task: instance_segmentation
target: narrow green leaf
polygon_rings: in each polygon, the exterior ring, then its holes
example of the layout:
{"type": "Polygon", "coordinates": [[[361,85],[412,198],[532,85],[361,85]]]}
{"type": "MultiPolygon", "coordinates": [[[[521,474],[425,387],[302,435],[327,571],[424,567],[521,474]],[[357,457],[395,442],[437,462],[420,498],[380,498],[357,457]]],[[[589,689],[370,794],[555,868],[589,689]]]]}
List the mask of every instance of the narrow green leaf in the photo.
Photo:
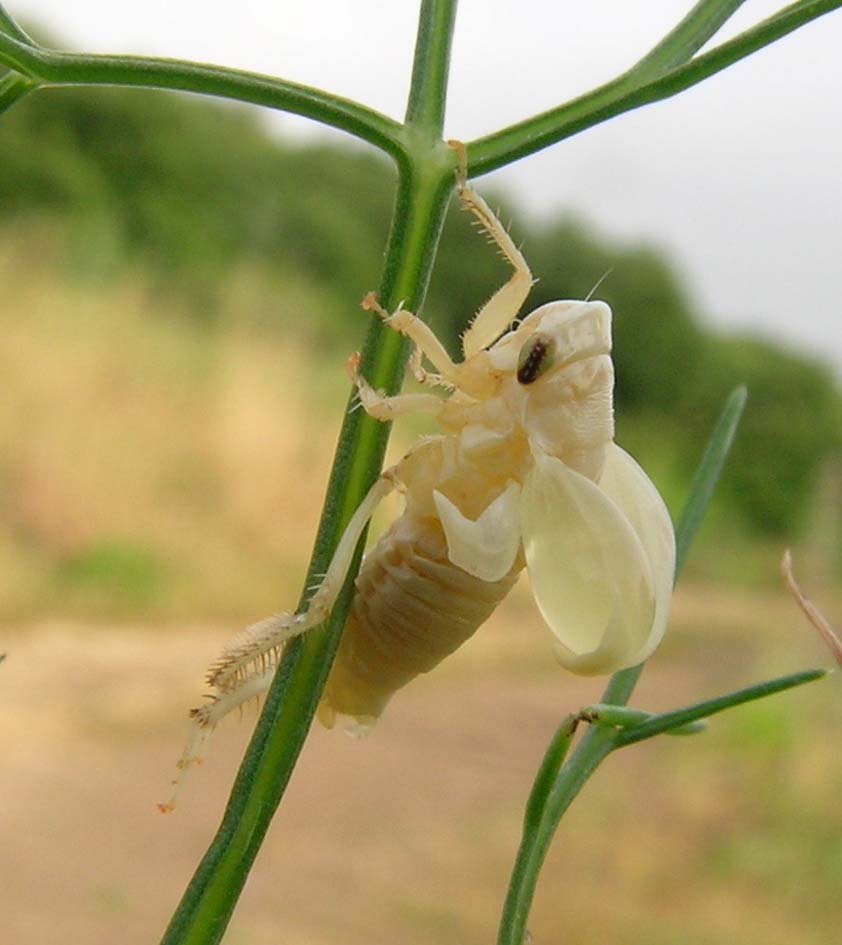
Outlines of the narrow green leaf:
{"type": "Polygon", "coordinates": [[[731,393],[721,413],[690,486],[689,495],[682,512],[676,531],[677,557],[676,574],[680,573],[691,544],[701,524],[708,506],[713,495],[732,444],[747,401],[747,389],[741,385],[731,393]]]}
{"type": "MultiPolygon", "coordinates": [[[[549,790],[543,780],[539,789],[534,786],[530,796],[528,824],[525,828],[512,873],[498,933],[498,945],[522,945],[528,917],[540,870],[561,818],[590,776],[615,747],[620,733],[598,724],[590,729],[572,754],[560,768],[549,790]]],[[[680,519],[676,538],[680,553],[677,562],[677,573],[680,568],[710,500],[732,443],[746,400],[745,388],[740,387],[730,395],[720,415],[690,486],[689,495],[680,519]]],[[[643,664],[614,674],[606,689],[600,707],[623,707],[630,697],[643,668],[643,664]]],[[[536,781],[542,778],[543,764],[536,781]]]]}
{"type": "Polygon", "coordinates": [[[709,717],[733,707],[763,698],[822,678],[828,674],[828,670],[816,669],[791,674],[748,687],[680,709],[656,715],[638,726],[622,730],[616,740],[617,748],[632,744],[709,717]]]}
{"type": "Polygon", "coordinates": [[[680,737],[698,734],[705,732],[709,726],[706,717],[698,720],[687,723],[668,730],[664,734],[671,736],[676,736],[680,737]]]}

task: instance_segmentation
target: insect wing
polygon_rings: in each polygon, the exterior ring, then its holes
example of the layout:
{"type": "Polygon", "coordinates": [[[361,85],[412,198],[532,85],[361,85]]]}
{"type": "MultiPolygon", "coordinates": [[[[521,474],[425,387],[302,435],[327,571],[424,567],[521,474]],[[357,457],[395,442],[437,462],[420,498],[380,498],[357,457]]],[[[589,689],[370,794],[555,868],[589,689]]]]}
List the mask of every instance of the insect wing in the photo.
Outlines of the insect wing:
{"type": "Polygon", "coordinates": [[[476,520],[468,519],[458,507],[439,491],[434,489],[433,497],[446,537],[450,561],[470,574],[489,582],[495,582],[503,578],[512,569],[520,544],[519,500],[520,488],[516,483],[510,482],[506,490],[493,500],[476,520]]]}
{"type": "Polygon", "coordinates": [[[651,566],[643,544],[627,515],[599,487],[555,458],[539,452],[535,457],[535,465],[525,479],[521,499],[521,518],[523,547],[534,596],[540,612],[559,641],[558,656],[565,667],[580,674],[604,674],[635,663],[650,637],[656,614],[656,597],[651,566]]]}
{"type": "Polygon", "coordinates": [[[613,442],[607,447],[606,460],[599,486],[623,511],[630,522],[642,544],[649,560],[653,576],[656,610],[649,638],[634,661],[640,662],[648,657],[661,641],[668,621],[676,561],[675,534],[669,513],[660,494],[645,472],[633,458],[613,442]]]}

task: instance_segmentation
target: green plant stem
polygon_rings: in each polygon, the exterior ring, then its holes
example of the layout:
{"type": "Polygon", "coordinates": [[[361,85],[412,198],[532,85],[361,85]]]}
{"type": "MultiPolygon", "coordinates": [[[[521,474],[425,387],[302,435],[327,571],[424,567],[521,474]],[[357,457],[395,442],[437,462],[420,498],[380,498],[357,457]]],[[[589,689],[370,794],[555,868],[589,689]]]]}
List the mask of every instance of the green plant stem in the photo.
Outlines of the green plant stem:
{"type": "Polygon", "coordinates": [[[406,117],[406,125],[429,133],[439,140],[442,135],[449,72],[450,52],[455,23],[457,5],[456,0],[423,0],[419,16],[419,23],[413,68],[413,79],[409,96],[406,117]]]}
{"type": "MultiPolygon", "coordinates": [[[[629,707],[598,703],[585,706],[580,711],[577,718],[592,724],[624,729],[637,726],[656,717],[655,713],[629,707]]],[[[683,735],[696,734],[706,730],[706,719],[698,719],[669,729],[665,734],[674,735],[683,735]]]]}
{"type": "Polygon", "coordinates": [[[35,46],[35,43],[6,10],[4,6],[0,3],[0,32],[3,32],[30,46],[35,46]]]}
{"type": "Polygon", "coordinates": [[[396,157],[405,149],[401,139],[401,125],[388,117],[355,102],[311,87],[251,72],[173,59],[66,53],[35,47],[0,31],[0,61],[15,71],[48,85],[100,85],[131,86],[192,92],[226,98],[298,114],[346,131],[396,157]]]}
{"type": "Polygon", "coordinates": [[[660,76],[686,63],[721,27],[746,0],[700,0],[680,23],[627,73],[639,84],[660,76]]]}
{"type": "Polygon", "coordinates": [[[32,81],[16,73],[8,73],[7,75],[0,77],[0,114],[7,110],[37,87],[32,81]]]}
{"type": "MultiPolygon", "coordinates": [[[[531,842],[521,844],[513,875],[537,878],[555,832],[555,824],[548,823],[548,810],[560,818],[593,772],[612,751],[662,734],[689,734],[699,731],[698,724],[716,713],[824,678],[828,670],[818,669],[790,674],[673,711],[655,715],[611,705],[586,706],[582,713],[604,710],[602,723],[592,726],[570,763],[561,768],[580,715],[569,716],[558,729],[542,762],[527,804],[524,822],[524,841],[528,835],[531,842]],[[631,723],[631,727],[617,729],[611,726],[611,718],[619,724],[631,723]]],[[[526,884],[511,887],[498,942],[502,945],[523,945],[532,890],[526,884]]]]}
{"type": "Polygon", "coordinates": [[[524,817],[524,833],[538,829],[546,806],[548,796],[554,785],[571,745],[573,737],[581,719],[578,715],[574,714],[567,717],[558,728],[550,743],[534,780],[532,789],[526,805],[524,817]]]}
{"type": "Polygon", "coordinates": [[[558,107],[471,142],[468,146],[468,167],[471,177],[483,175],[623,113],[673,96],[695,85],[813,20],[842,6],[842,0],[800,0],[734,38],[655,79],[640,84],[632,71],[558,107]]]}
{"type": "MultiPolygon", "coordinates": [[[[307,735],[339,641],[353,593],[353,580],[362,553],[360,547],[351,573],[326,625],[287,647],[242,764],[219,829],[187,889],[164,935],[161,945],[212,945],[221,939],[273,815],[281,799],[307,735]]],[[[455,157],[440,141],[426,153],[401,163],[398,192],[380,294],[386,307],[394,307],[402,300],[415,309],[421,307],[452,186],[455,157]]],[[[348,412],[340,436],[325,505],[305,587],[310,585],[314,575],[325,571],[345,524],[379,473],[389,428],[356,411],[348,412]]],[[[399,388],[407,351],[402,338],[373,319],[364,347],[362,365],[368,378],[389,391],[399,388]]],[[[446,69],[447,57],[438,52],[438,67],[425,55],[425,35],[421,29],[413,89],[416,104],[426,95],[442,97],[440,102],[422,108],[423,115],[444,115],[444,83],[435,79],[436,68],[446,69]]],[[[443,8],[456,6],[452,0],[428,0],[424,8],[433,16],[443,8]]]]}
{"type": "Polygon", "coordinates": [[[556,825],[588,779],[613,749],[617,731],[594,725],[587,732],[571,758],[562,767],[551,787],[542,794],[543,808],[539,810],[534,803],[530,821],[525,823],[525,828],[514,866],[503,910],[498,936],[498,945],[523,945],[526,933],[526,925],[540,871],[555,834],[556,825]]]}
{"type": "Polygon", "coordinates": [[[616,734],[616,747],[624,747],[671,731],[722,712],[728,709],[754,701],[824,678],[829,672],[824,669],[816,669],[790,674],[737,690],[722,696],[700,702],[672,711],[654,715],[637,725],[620,730],[616,734]]]}
{"type": "MultiPolygon", "coordinates": [[[[590,776],[615,747],[617,731],[601,726],[592,726],[564,765],[550,790],[543,789],[544,807],[539,813],[532,801],[532,826],[524,831],[514,866],[502,914],[497,945],[522,945],[540,870],[561,818],[590,776]]],[[[738,388],[728,397],[691,483],[689,495],[676,534],[677,551],[676,578],[680,572],[704,510],[709,502],[729,451],[745,404],[745,388],[738,388]]],[[[624,706],[631,696],[645,664],[640,664],[612,675],[601,701],[605,705],[624,706]]]]}
{"type": "MultiPolygon", "coordinates": [[[[669,35],[627,73],[563,105],[469,143],[468,168],[470,176],[480,176],[623,113],[676,95],[815,19],[842,6],[842,0],[799,0],[717,48],[687,61],[739,6],[738,0],[701,0],[669,35]]],[[[436,114],[421,114],[432,102],[444,100],[440,94],[410,98],[413,127],[406,128],[372,109],[330,93],[256,73],[177,60],[131,56],[76,54],[47,50],[33,45],[4,10],[6,32],[0,32],[0,62],[42,84],[138,86],[213,95],[295,113],[347,131],[401,160],[414,145],[413,133],[436,123],[436,114]]],[[[429,71],[438,82],[447,83],[446,67],[456,1],[430,0],[422,6],[427,63],[440,63],[429,71]]]]}

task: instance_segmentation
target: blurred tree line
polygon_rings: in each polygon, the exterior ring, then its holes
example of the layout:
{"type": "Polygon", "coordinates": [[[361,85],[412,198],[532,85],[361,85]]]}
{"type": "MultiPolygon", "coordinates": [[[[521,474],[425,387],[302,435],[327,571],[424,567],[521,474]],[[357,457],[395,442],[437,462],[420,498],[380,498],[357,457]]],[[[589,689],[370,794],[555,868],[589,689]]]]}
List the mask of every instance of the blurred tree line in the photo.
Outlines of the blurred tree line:
{"type": "MultiPolygon", "coordinates": [[[[391,212],[394,177],[391,167],[377,157],[348,146],[292,146],[269,135],[254,112],[175,96],[128,90],[57,90],[31,95],[0,121],[0,228],[47,221],[64,235],[62,262],[72,277],[100,280],[119,276],[134,265],[154,274],[161,292],[182,294],[210,332],[220,318],[215,302],[234,267],[248,266],[272,279],[309,280],[326,300],[318,310],[301,312],[295,325],[265,320],[261,331],[302,331],[331,356],[358,344],[362,325],[356,302],[378,281],[391,212]]],[[[605,275],[597,294],[614,308],[618,411],[622,420],[653,430],[681,470],[689,473],[727,392],[743,381],[750,390],[749,406],[723,488],[740,517],[753,530],[769,534],[791,533],[802,519],[822,464],[839,451],[842,418],[839,392],[829,367],[764,340],[716,333],[705,326],[665,255],[652,246],[615,244],[595,235],[581,222],[563,217],[536,228],[507,205],[504,209],[539,281],[529,301],[532,307],[554,298],[584,298],[605,275]]],[[[506,275],[506,267],[474,231],[466,214],[452,208],[426,305],[430,318],[454,351],[467,320],[506,275]]]]}

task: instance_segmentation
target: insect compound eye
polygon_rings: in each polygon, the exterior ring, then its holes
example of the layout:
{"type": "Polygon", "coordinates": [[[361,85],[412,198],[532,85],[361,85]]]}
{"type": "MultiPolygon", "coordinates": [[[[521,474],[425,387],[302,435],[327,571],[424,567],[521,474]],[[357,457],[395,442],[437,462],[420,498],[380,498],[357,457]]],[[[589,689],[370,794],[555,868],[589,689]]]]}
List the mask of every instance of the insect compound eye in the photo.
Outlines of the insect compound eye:
{"type": "Polygon", "coordinates": [[[535,334],[526,342],[520,351],[516,376],[519,383],[525,385],[531,384],[551,367],[553,362],[553,340],[547,335],[535,334]]]}

